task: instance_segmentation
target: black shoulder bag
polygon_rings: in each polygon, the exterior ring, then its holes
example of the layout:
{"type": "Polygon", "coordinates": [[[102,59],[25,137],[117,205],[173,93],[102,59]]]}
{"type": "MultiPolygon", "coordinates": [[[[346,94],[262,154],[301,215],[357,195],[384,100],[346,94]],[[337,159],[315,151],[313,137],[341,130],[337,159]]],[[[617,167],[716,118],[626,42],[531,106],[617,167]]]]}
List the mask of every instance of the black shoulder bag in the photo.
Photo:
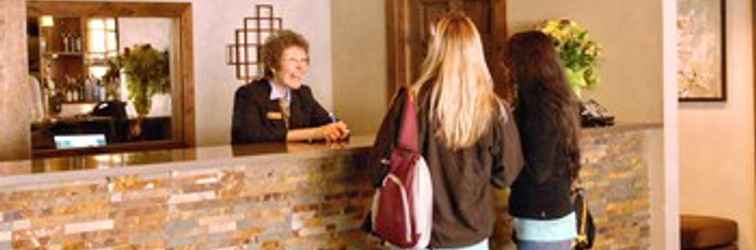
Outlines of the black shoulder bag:
{"type": "Polygon", "coordinates": [[[572,191],[572,196],[576,211],[577,225],[577,236],[574,248],[576,250],[584,250],[591,249],[595,240],[595,232],[596,230],[594,222],[584,197],[584,190],[580,187],[574,187],[572,191]]]}

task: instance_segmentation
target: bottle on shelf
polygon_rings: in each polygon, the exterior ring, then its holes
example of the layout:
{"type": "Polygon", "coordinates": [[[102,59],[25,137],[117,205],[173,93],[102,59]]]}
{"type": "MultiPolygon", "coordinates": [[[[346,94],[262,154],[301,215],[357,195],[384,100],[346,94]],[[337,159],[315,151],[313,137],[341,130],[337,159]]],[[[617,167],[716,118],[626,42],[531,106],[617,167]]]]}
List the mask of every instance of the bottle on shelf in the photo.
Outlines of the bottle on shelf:
{"type": "Polygon", "coordinates": [[[65,91],[65,96],[64,100],[67,102],[71,102],[73,99],[73,94],[70,88],[66,88],[65,91]]]}
{"type": "Polygon", "coordinates": [[[75,39],[75,35],[73,34],[72,33],[69,37],[69,45],[70,47],[69,52],[76,52],[75,39]]]}
{"type": "Polygon", "coordinates": [[[77,102],[81,101],[82,97],[81,86],[79,83],[80,82],[75,82],[74,88],[75,96],[75,102],[77,102]]]}
{"type": "Polygon", "coordinates": [[[74,38],[75,52],[82,52],[82,44],[81,35],[77,34],[74,38]]]}
{"type": "Polygon", "coordinates": [[[61,112],[61,105],[64,100],[65,97],[63,93],[60,89],[61,88],[52,88],[51,90],[50,88],[50,93],[48,103],[49,105],[48,112],[53,115],[57,114],[61,112]]]}
{"type": "Polygon", "coordinates": [[[106,87],[104,82],[100,80],[98,80],[98,87],[99,97],[99,101],[106,101],[107,99],[107,94],[106,87]]]}
{"type": "Polygon", "coordinates": [[[62,51],[64,52],[68,52],[70,48],[70,43],[69,34],[65,32],[63,32],[61,37],[62,37],[63,46],[62,51]]]}
{"type": "Polygon", "coordinates": [[[83,95],[82,99],[84,102],[88,102],[92,100],[91,92],[91,88],[89,86],[89,82],[88,78],[82,78],[82,81],[83,83],[81,87],[83,95]]]}
{"type": "Polygon", "coordinates": [[[92,78],[91,74],[84,79],[84,90],[85,96],[84,101],[88,101],[86,102],[92,101],[94,100],[93,95],[92,78]]]}
{"type": "Polygon", "coordinates": [[[82,89],[82,83],[77,79],[75,87],[78,97],[76,101],[79,102],[83,100],[84,99],[84,95],[82,89]]]}
{"type": "Polygon", "coordinates": [[[66,94],[65,97],[65,101],[68,102],[74,102],[76,99],[74,87],[75,82],[73,78],[67,75],[65,77],[65,84],[66,82],[65,89],[66,94]]]}
{"type": "Polygon", "coordinates": [[[100,101],[99,90],[99,80],[95,79],[97,78],[92,77],[91,80],[91,86],[93,102],[98,102],[100,101]]]}
{"type": "Polygon", "coordinates": [[[55,84],[51,77],[48,75],[45,81],[45,88],[44,88],[46,93],[45,97],[46,113],[48,115],[57,114],[57,109],[56,105],[59,97],[59,93],[56,88],[55,84]]]}

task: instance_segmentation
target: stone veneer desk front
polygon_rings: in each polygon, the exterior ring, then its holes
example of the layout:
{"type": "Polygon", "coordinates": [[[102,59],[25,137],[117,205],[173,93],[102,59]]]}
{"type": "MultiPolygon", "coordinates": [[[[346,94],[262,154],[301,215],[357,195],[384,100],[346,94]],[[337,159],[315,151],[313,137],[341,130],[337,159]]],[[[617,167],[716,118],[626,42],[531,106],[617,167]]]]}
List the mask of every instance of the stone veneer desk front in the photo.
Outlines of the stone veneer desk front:
{"type": "MultiPolygon", "coordinates": [[[[381,249],[375,240],[360,231],[359,227],[372,195],[371,179],[375,172],[365,168],[366,154],[373,141],[373,136],[354,136],[347,144],[336,146],[317,144],[271,144],[211,147],[47,159],[13,162],[0,162],[0,249],[381,249]]],[[[596,249],[647,249],[649,245],[649,213],[650,206],[647,165],[644,152],[649,136],[658,134],[661,126],[636,124],[584,130],[582,136],[584,170],[581,174],[588,192],[588,198],[599,228],[596,249]]],[[[496,249],[511,248],[509,218],[506,214],[506,191],[500,191],[498,209],[502,210],[493,243],[496,249]]]]}

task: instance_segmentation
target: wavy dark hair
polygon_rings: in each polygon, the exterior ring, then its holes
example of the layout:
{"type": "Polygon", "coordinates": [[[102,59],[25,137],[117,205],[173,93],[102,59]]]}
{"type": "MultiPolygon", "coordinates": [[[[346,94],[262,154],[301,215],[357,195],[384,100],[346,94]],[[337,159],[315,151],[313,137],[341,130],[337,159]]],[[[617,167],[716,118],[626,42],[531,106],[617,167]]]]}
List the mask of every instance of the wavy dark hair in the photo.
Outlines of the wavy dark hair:
{"type": "Polygon", "coordinates": [[[579,130],[579,121],[578,117],[579,109],[577,98],[567,84],[564,71],[557,53],[553,45],[553,40],[547,35],[538,31],[529,31],[516,34],[511,37],[505,52],[505,62],[510,70],[510,78],[514,83],[517,89],[517,102],[516,112],[520,113],[527,120],[521,122],[544,122],[556,127],[559,136],[557,147],[567,158],[566,167],[574,181],[577,177],[580,169],[579,130]]]}

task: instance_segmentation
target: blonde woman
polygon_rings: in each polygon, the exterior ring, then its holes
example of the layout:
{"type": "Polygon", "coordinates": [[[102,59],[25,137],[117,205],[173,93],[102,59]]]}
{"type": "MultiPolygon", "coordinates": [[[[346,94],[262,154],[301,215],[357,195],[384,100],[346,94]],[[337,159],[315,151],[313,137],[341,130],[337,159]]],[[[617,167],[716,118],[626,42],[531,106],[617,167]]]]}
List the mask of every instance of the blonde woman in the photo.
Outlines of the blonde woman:
{"type": "Polygon", "coordinates": [[[493,91],[493,82],[485,61],[479,34],[471,20],[460,13],[452,13],[443,17],[433,28],[433,35],[422,69],[420,78],[406,90],[402,89],[397,95],[380,129],[371,159],[374,164],[390,150],[402,108],[408,97],[412,98],[417,106],[420,147],[430,169],[433,186],[433,224],[430,247],[434,249],[488,249],[488,240],[492,233],[495,219],[493,188],[506,188],[516,178],[523,164],[518,132],[509,110],[493,91]]]}

